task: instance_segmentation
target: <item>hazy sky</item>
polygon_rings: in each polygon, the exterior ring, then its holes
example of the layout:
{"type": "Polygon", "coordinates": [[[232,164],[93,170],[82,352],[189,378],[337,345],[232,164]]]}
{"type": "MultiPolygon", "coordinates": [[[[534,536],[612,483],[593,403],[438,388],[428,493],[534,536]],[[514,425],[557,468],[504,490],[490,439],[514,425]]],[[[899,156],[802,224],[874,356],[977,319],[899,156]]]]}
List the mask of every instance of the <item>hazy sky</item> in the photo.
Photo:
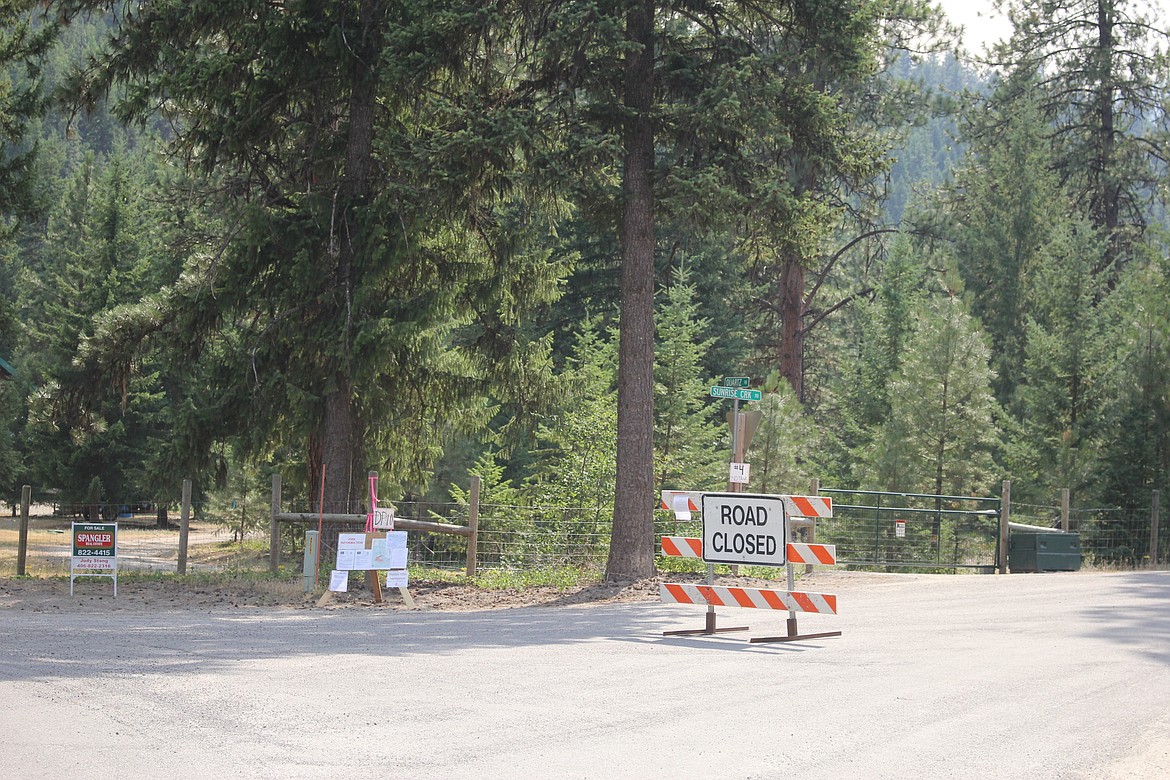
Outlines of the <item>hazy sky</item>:
{"type": "MultiPolygon", "coordinates": [[[[964,39],[968,49],[976,54],[987,44],[1007,38],[1011,31],[1010,22],[993,8],[992,0],[932,0],[941,6],[952,22],[965,28],[964,39]]],[[[1154,22],[1165,25],[1167,13],[1170,9],[1170,0],[1136,0],[1128,5],[1135,10],[1148,6],[1158,10],[1153,13],[1154,22]]]]}
{"type": "Polygon", "coordinates": [[[1005,16],[1001,16],[994,10],[991,0],[935,0],[943,9],[952,22],[964,28],[964,41],[968,49],[975,53],[980,52],[985,45],[1006,38],[1011,30],[1010,25],[1005,16]]]}

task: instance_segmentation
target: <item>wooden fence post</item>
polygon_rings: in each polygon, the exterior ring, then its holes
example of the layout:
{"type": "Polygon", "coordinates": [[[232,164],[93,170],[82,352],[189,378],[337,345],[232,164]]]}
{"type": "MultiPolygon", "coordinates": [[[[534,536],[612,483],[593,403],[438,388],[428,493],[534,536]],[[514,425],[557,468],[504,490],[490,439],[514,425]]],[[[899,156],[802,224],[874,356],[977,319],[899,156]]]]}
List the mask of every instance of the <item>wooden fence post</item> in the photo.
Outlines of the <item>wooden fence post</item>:
{"type": "Polygon", "coordinates": [[[1061,490],[1061,529],[1066,533],[1070,531],[1070,493],[1069,489],[1065,488],[1061,490]]]}
{"type": "Polygon", "coordinates": [[[1156,567],[1159,563],[1159,532],[1160,510],[1160,491],[1155,489],[1152,493],[1151,518],[1150,551],[1150,563],[1151,567],[1156,567]]]}
{"type": "Polygon", "coordinates": [[[1009,526],[1011,510],[1011,484],[1009,480],[1004,480],[1002,484],[998,554],[999,574],[1007,574],[1009,569],[1008,560],[1009,526]]]}
{"type": "Polygon", "coordinates": [[[282,500],[282,475],[275,472],[272,476],[271,511],[270,526],[270,550],[269,571],[274,574],[278,571],[280,560],[280,543],[279,524],[277,518],[280,512],[282,500]]]}
{"type": "Polygon", "coordinates": [[[18,542],[17,569],[17,575],[22,576],[26,575],[27,552],[29,528],[29,514],[31,499],[31,485],[22,486],[20,513],[20,522],[18,542]]]}
{"type": "Polygon", "coordinates": [[[184,479],[182,489],[182,495],[177,573],[185,576],[187,560],[191,504],[192,484],[190,479],[184,479]]]}
{"type": "Polygon", "coordinates": [[[481,489],[481,477],[477,475],[472,475],[471,480],[469,502],[469,515],[468,519],[469,529],[467,540],[467,554],[466,573],[469,578],[475,577],[477,562],[478,526],[481,489]]]}

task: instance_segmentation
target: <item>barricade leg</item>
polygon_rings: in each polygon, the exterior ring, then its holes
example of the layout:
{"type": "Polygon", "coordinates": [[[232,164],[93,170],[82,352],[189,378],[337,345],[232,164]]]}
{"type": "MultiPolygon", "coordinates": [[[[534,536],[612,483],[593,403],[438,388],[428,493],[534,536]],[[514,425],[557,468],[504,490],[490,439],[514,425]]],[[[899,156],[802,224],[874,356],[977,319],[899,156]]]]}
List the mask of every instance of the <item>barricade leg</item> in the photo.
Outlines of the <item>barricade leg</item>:
{"type": "MultiPolygon", "coordinates": [[[[748,626],[718,628],[716,624],[716,614],[714,605],[708,604],[704,629],[667,631],[663,632],[663,636],[705,635],[750,630],[748,626]]],[[[707,585],[714,585],[714,564],[707,564],[707,585]]]]}

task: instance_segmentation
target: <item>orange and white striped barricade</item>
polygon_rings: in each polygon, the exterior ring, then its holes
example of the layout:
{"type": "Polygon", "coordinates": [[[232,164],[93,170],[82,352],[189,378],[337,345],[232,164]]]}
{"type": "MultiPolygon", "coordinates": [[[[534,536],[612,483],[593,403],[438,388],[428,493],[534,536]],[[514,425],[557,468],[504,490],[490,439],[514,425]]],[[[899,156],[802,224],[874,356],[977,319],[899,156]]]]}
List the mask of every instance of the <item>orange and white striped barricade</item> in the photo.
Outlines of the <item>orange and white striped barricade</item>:
{"type": "Polygon", "coordinates": [[[693,518],[693,513],[699,512],[702,493],[695,491],[662,490],[660,507],[674,513],[676,520],[680,522],[690,522],[693,518]]]}
{"type": "Polygon", "coordinates": [[[832,501],[829,497],[722,493],[699,493],[697,502],[694,494],[686,491],[663,491],[663,506],[690,516],[696,507],[702,513],[703,537],[662,536],[662,551],[665,556],[701,559],[708,563],[708,581],[706,585],[665,584],[659,589],[663,602],[707,605],[707,619],[705,629],[663,632],[667,635],[697,635],[742,630],[747,627],[717,629],[714,608],[719,605],[764,609],[787,610],[789,614],[787,637],[752,638],[752,642],[792,641],[842,635],[840,631],[799,635],[796,613],[836,614],[836,596],[829,594],[802,593],[794,590],[793,564],[836,564],[835,546],[790,541],[789,517],[832,517],[832,501]],[[783,566],[787,569],[788,587],[787,591],[762,589],[715,587],[714,580],[714,563],[783,566]]]}
{"type": "Polygon", "coordinates": [[[660,598],[667,603],[694,604],[802,612],[818,614],[837,614],[836,595],[827,594],[760,589],[731,586],[712,586],[695,584],[665,583],[660,586],[660,598]]]}
{"type": "Polygon", "coordinates": [[[785,506],[785,510],[790,518],[833,518],[833,503],[831,497],[817,496],[805,496],[788,495],[780,497],[785,506]]]}
{"type": "MultiPolygon", "coordinates": [[[[663,602],[672,603],[764,609],[821,614],[837,615],[837,601],[835,595],[829,594],[723,586],[671,583],[660,584],[660,597],[663,602]]],[[[841,636],[841,631],[798,634],[791,630],[787,636],[777,637],[756,637],[749,639],[750,643],[787,642],[841,636]]],[[[670,635],[704,633],[697,631],[663,632],[670,635]]]]}
{"type": "MultiPolygon", "coordinates": [[[[787,560],[793,563],[804,564],[836,565],[835,545],[830,545],[790,542],[786,546],[787,560]]],[[[702,559],[703,539],[690,537],[662,536],[661,541],[661,548],[664,556],[702,559]]]]}
{"type": "Polygon", "coordinates": [[[670,557],[678,557],[702,559],[702,540],[697,538],[669,536],[664,536],[661,540],[661,547],[664,555],[670,557]]]}

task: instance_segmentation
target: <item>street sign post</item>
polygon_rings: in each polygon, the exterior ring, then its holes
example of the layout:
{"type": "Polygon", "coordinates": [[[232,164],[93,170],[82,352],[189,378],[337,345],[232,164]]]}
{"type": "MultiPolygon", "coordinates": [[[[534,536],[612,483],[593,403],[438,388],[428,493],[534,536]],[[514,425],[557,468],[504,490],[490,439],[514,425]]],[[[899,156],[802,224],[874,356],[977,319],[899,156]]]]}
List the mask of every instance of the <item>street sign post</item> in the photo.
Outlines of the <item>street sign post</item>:
{"type": "Polygon", "coordinates": [[[750,381],[750,377],[722,377],[721,385],[725,387],[741,388],[745,388],[749,387],[750,381]]]}

